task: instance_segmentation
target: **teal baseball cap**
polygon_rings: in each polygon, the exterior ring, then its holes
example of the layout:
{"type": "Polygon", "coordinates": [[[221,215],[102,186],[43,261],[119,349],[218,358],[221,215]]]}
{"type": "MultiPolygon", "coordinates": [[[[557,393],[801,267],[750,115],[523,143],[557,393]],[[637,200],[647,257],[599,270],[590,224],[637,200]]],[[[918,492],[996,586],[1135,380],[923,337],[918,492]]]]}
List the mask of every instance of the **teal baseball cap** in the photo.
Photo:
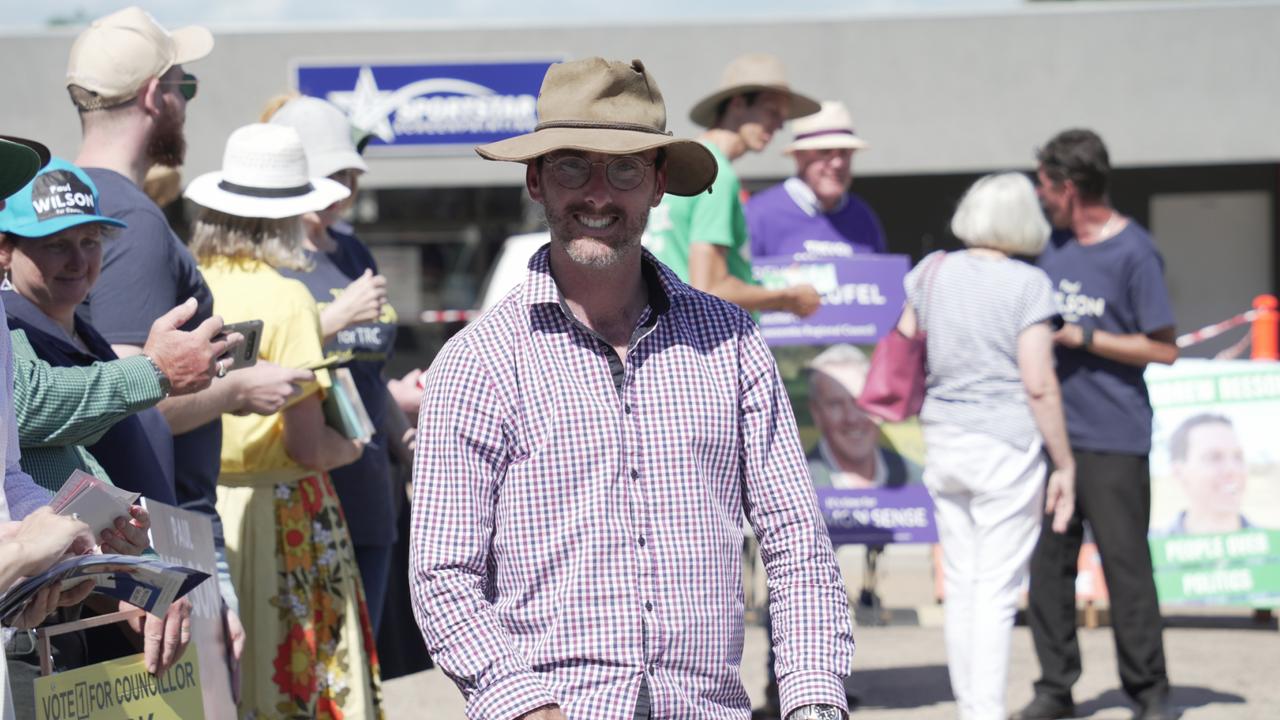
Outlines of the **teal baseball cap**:
{"type": "Polygon", "coordinates": [[[118,227],[127,227],[123,221],[101,215],[96,186],[82,169],[60,158],[54,157],[28,183],[6,200],[5,208],[0,211],[0,232],[31,238],[47,237],[68,228],[89,223],[102,223],[118,227]]]}

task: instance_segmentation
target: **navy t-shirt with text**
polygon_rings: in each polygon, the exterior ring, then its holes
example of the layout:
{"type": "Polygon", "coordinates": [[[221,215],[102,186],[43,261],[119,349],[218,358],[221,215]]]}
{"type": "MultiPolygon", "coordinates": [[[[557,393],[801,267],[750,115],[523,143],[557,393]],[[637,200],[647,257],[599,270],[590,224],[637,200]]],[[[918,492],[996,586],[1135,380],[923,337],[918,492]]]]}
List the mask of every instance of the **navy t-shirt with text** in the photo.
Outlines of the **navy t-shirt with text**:
{"type": "MultiPolygon", "coordinates": [[[[353,382],[377,431],[355,463],[331,471],[330,475],[344,512],[353,544],[360,546],[385,546],[396,541],[395,490],[391,475],[388,439],[382,429],[387,412],[400,412],[390,403],[383,376],[383,369],[394,347],[397,319],[393,308],[387,303],[380,319],[341,330],[324,348],[326,356],[350,353],[351,359],[341,365],[351,372],[353,382]]],[[[377,273],[377,266],[371,253],[358,239],[331,227],[327,232],[338,245],[333,253],[307,253],[314,266],[308,271],[280,270],[281,274],[305,283],[321,310],[367,269],[377,273]]]]}
{"type": "MultiPolygon", "coordinates": [[[[162,211],[137,185],[119,173],[101,168],[84,168],[99,190],[101,214],[122,220],[129,225],[104,243],[101,274],[77,314],[111,344],[144,346],[154,320],[192,296],[198,300],[197,312],[182,329],[190,331],[213,315],[213,297],[200,272],[194,257],[171,229],[162,211]]],[[[222,425],[219,417],[200,427],[173,437],[175,488],[180,507],[209,516],[212,522],[216,545],[223,547],[222,526],[216,510],[216,490],[221,458],[222,425]]]]}
{"type": "MultiPolygon", "coordinates": [[[[1119,234],[1090,246],[1080,245],[1070,231],[1055,231],[1037,264],[1050,276],[1060,314],[1065,321],[1115,334],[1149,334],[1176,324],[1163,275],[1163,260],[1148,232],[1132,220],[1119,234]]],[[[1151,451],[1152,412],[1143,376],[1145,368],[1109,360],[1088,351],[1059,347],[1055,350],[1070,441],[1074,449],[1144,455],[1151,451]]]]}

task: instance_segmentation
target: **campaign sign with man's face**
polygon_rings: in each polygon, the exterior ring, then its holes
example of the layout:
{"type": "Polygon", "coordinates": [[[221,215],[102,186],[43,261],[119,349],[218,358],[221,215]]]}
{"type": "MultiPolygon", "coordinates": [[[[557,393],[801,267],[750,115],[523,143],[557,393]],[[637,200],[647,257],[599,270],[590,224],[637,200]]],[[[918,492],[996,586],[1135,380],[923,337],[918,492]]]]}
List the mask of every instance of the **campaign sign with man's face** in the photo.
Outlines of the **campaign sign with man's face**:
{"type": "Polygon", "coordinates": [[[1152,504],[1150,535],[1158,589],[1162,603],[1225,604],[1265,607],[1280,605],[1280,448],[1274,444],[1275,418],[1280,415],[1280,364],[1244,361],[1181,360],[1171,367],[1152,366],[1146,376],[1155,417],[1151,458],[1152,504]]]}

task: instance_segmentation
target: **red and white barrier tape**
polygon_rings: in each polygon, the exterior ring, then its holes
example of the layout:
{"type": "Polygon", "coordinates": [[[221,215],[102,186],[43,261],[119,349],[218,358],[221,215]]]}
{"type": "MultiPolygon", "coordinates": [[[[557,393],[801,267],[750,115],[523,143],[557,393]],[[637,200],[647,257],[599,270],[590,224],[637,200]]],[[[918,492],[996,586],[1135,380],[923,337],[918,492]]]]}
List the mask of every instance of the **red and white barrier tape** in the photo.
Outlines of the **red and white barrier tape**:
{"type": "Polygon", "coordinates": [[[1218,336],[1236,327],[1253,321],[1257,315],[1257,310],[1249,310],[1226,320],[1207,326],[1193,332],[1182,335],[1177,338],[1176,343],[1179,348],[1183,348],[1203,342],[1218,336]]]}
{"type": "Polygon", "coordinates": [[[420,318],[421,322],[430,324],[435,323],[468,322],[479,316],[480,311],[476,310],[426,310],[421,313],[420,318]]]}

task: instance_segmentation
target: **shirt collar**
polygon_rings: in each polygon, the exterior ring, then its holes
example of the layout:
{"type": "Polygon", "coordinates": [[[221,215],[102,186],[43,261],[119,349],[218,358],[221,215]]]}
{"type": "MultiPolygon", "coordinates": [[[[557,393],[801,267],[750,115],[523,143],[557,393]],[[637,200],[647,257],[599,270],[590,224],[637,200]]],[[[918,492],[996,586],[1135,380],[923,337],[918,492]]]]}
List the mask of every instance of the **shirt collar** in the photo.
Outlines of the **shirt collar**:
{"type": "Polygon", "coordinates": [[[829,211],[822,209],[814,192],[804,181],[797,177],[792,177],[783,182],[783,187],[792,200],[810,217],[814,217],[821,213],[835,213],[844,208],[848,201],[848,193],[843,193],[835,208],[829,211]]]}
{"type": "MultiPolygon", "coordinates": [[[[692,294],[692,290],[675,276],[671,270],[661,263],[646,249],[642,249],[642,272],[649,291],[649,303],[657,315],[664,313],[677,301],[692,294]]],[[[561,303],[562,295],[551,273],[549,259],[549,245],[544,245],[530,259],[522,293],[525,306],[561,303]]]]}
{"type": "MultiPolygon", "coordinates": [[[[37,330],[64,344],[69,351],[92,357],[92,353],[86,353],[69,338],[65,329],[28,299],[13,290],[4,290],[2,294],[5,313],[10,317],[33,329],[37,330]]],[[[86,325],[77,314],[74,320],[76,331],[87,345],[90,340],[86,325]]]]}
{"type": "MultiPolygon", "coordinates": [[[[821,458],[832,468],[831,473],[833,487],[841,487],[838,476],[848,474],[840,469],[840,465],[830,448],[825,437],[820,437],[818,445],[818,451],[821,458]]],[[[881,488],[888,485],[888,470],[885,458],[885,449],[881,447],[876,447],[876,463],[872,479],[873,488],[881,488]]]]}

